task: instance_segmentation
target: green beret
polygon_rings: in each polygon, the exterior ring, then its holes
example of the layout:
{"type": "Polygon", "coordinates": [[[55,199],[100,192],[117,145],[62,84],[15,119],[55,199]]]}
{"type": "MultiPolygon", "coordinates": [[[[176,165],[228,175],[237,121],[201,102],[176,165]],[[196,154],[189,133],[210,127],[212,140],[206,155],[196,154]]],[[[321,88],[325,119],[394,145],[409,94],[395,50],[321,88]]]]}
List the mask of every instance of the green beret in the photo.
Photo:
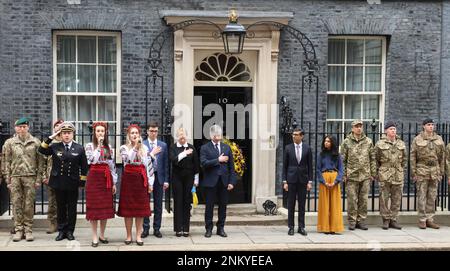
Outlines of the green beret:
{"type": "Polygon", "coordinates": [[[19,119],[15,122],[15,126],[24,125],[24,124],[29,125],[29,119],[25,117],[23,117],[19,119]]]}

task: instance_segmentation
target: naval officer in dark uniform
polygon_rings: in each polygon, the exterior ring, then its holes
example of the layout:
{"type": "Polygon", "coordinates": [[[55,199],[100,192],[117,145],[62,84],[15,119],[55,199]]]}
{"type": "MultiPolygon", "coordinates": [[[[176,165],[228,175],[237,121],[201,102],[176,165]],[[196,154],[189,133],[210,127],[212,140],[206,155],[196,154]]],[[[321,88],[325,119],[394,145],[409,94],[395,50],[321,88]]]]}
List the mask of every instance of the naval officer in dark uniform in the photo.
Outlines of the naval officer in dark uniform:
{"type": "Polygon", "coordinates": [[[50,176],[49,186],[55,190],[57,206],[57,221],[59,233],[55,240],[60,241],[66,238],[69,240],[75,240],[73,233],[75,228],[77,213],[78,188],[84,184],[88,170],[88,165],[86,155],[83,146],[73,141],[75,129],[74,125],[70,122],[63,122],[59,131],[49,137],[39,148],[39,152],[47,156],[51,155],[53,164],[50,176]],[[62,141],[59,143],[50,144],[59,133],[62,141]]]}

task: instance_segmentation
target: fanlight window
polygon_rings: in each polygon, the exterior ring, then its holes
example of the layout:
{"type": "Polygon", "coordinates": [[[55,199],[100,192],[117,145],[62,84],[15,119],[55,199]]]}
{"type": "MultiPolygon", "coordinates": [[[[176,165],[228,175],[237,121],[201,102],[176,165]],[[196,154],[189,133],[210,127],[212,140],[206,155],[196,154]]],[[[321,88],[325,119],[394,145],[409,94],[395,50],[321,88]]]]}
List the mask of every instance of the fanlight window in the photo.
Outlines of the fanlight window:
{"type": "Polygon", "coordinates": [[[233,55],[228,55],[221,53],[216,53],[203,59],[199,66],[198,65],[195,71],[195,80],[200,81],[219,81],[223,82],[232,81],[243,81],[250,82],[252,81],[249,68],[244,63],[241,59],[233,55]]]}

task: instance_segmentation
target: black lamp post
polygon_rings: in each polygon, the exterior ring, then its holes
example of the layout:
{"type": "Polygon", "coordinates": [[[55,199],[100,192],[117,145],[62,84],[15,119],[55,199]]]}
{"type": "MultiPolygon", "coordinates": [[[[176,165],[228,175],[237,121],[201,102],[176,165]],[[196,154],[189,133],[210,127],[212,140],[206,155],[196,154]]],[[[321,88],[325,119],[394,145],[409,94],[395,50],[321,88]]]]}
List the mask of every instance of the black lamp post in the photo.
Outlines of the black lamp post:
{"type": "Polygon", "coordinates": [[[226,54],[241,54],[243,50],[244,42],[246,34],[246,29],[242,25],[238,23],[238,17],[236,11],[233,9],[230,11],[229,22],[225,27],[222,32],[222,37],[224,45],[224,50],[226,54]]]}

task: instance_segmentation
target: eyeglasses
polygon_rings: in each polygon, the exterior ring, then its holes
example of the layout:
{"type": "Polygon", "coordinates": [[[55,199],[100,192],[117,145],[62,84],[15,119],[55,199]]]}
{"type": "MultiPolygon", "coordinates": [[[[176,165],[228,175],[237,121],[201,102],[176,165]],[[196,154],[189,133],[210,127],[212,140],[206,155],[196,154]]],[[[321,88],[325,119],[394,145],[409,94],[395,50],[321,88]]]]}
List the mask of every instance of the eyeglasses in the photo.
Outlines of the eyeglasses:
{"type": "Polygon", "coordinates": [[[153,133],[157,133],[159,131],[157,130],[149,130],[149,132],[153,133]]]}

